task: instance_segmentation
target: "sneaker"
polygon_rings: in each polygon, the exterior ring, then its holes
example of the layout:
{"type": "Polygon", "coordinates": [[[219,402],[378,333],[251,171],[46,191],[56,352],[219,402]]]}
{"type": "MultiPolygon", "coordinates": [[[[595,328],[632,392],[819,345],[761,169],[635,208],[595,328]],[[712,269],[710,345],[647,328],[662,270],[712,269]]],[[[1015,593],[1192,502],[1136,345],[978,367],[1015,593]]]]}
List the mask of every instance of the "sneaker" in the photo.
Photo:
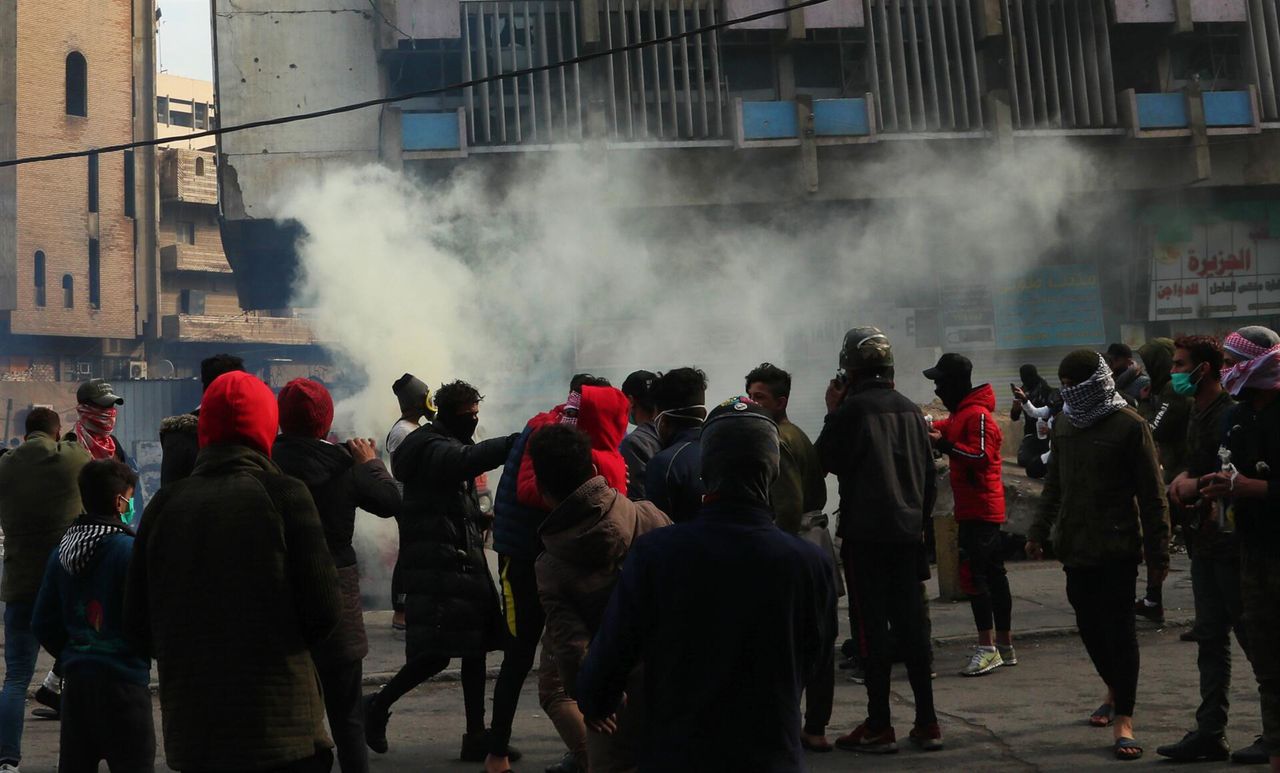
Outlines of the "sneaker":
{"type": "Polygon", "coordinates": [[[576,756],[573,752],[566,752],[559,762],[545,768],[545,773],[585,773],[586,769],[580,764],[576,756]]]}
{"type": "Polygon", "coordinates": [[[385,754],[388,750],[388,742],[386,736],[386,730],[390,715],[390,711],[381,705],[376,695],[364,696],[365,735],[366,743],[371,750],[379,754],[385,754]]]}
{"type": "Polygon", "coordinates": [[[1215,734],[1204,733],[1197,730],[1187,733],[1179,742],[1158,747],[1156,751],[1158,755],[1168,758],[1176,762],[1224,761],[1230,756],[1230,748],[1225,738],[1221,733],[1215,734]]]}
{"type": "Polygon", "coordinates": [[[917,725],[910,731],[909,739],[916,747],[926,751],[937,751],[943,749],[943,743],[939,725],[934,723],[929,725],[917,725]]]}
{"type": "Polygon", "coordinates": [[[1002,661],[1002,665],[1011,667],[1018,665],[1017,655],[1013,645],[1001,645],[997,644],[996,647],[1002,661]]]}
{"type": "Polygon", "coordinates": [[[898,749],[895,732],[892,726],[876,734],[870,733],[865,722],[846,735],[839,737],[835,743],[836,747],[848,751],[858,751],[867,753],[882,754],[896,753],[898,749]]]}
{"type": "Polygon", "coordinates": [[[1185,631],[1179,636],[1179,640],[1183,642],[1198,642],[1200,638],[1194,627],[1185,631]]]}
{"type": "Polygon", "coordinates": [[[847,680],[850,682],[861,685],[865,685],[866,681],[865,671],[859,662],[850,668],[847,680]]]}
{"type": "Polygon", "coordinates": [[[1231,754],[1231,762],[1239,764],[1267,764],[1270,760],[1270,755],[1267,746],[1265,745],[1261,736],[1257,736],[1250,746],[1238,750],[1231,754]]]}
{"type": "Polygon", "coordinates": [[[34,696],[34,700],[41,705],[46,707],[56,715],[60,713],[61,694],[41,684],[34,696]]]}
{"type": "Polygon", "coordinates": [[[969,662],[959,673],[963,676],[975,677],[987,674],[1002,666],[1003,662],[999,651],[996,647],[988,648],[978,646],[969,662]]]}
{"type": "Polygon", "coordinates": [[[1161,625],[1165,623],[1164,611],[1162,605],[1151,605],[1144,599],[1138,599],[1135,603],[1135,612],[1137,616],[1144,618],[1154,623],[1161,625]]]}
{"type": "Polygon", "coordinates": [[[404,611],[398,611],[393,613],[392,626],[393,631],[404,632],[407,628],[406,619],[404,611]]]}
{"type": "Polygon", "coordinates": [[[20,773],[19,767],[15,764],[7,762],[3,763],[0,763],[0,773],[20,773]]]}

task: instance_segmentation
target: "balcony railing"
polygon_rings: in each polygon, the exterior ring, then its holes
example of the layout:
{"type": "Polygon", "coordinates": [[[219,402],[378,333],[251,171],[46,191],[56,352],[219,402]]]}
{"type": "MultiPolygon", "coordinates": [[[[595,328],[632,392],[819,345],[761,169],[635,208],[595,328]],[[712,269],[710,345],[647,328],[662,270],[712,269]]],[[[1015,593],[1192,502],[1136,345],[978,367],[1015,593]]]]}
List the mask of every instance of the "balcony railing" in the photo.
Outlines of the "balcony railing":
{"type": "Polygon", "coordinates": [[[295,345],[308,345],[317,343],[315,336],[304,320],[290,317],[271,317],[251,315],[225,317],[213,315],[196,315],[179,314],[162,317],[163,338],[167,341],[295,345]]]}

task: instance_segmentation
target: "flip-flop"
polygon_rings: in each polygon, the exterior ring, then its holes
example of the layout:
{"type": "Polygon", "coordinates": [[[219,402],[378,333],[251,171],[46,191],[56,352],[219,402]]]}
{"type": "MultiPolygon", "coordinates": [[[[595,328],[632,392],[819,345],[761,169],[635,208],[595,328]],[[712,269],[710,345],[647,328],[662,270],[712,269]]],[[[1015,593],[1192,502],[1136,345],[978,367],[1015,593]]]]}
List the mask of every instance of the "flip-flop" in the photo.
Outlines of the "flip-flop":
{"type": "Polygon", "coordinates": [[[1111,704],[1103,704],[1091,714],[1088,721],[1091,726],[1095,727],[1104,728],[1111,725],[1114,717],[1114,706],[1111,704]]]}
{"type": "Polygon", "coordinates": [[[801,739],[801,745],[806,750],[817,753],[828,753],[834,751],[834,746],[830,743],[823,745],[816,744],[808,740],[802,734],[801,739]]]}
{"type": "Polygon", "coordinates": [[[1137,743],[1135,739],[1128,737],[1116,738],[1113,747],[1113,754],[1117,760],[1126,761],[1131,761],[1141,759],[1144,752],[1143,747],[1137,743]],[[1136,750],[1136,753],[1125,753],[1136,750]]]}

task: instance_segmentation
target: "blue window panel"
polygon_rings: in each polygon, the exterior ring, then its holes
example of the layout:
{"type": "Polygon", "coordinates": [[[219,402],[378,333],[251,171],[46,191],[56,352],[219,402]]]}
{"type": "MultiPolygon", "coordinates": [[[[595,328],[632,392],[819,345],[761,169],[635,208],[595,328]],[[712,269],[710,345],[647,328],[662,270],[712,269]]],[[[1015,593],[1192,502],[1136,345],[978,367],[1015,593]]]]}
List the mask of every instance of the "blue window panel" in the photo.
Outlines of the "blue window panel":
{"type": "Polygon", "coordinates": [[[1151,94],[1136,94],[1139,129],[1154,129],[1187,128],[1189,124],[1185,96],[1180,93],[1155,93],[1151,94]]]}
{"type": "Polygon", "coordinates": [[[761,140],[794,138],[798,137],[798,125],[795,103],[788,101],[768,101],[766,102],[742,102],[742,113],[743,135],[745,140],[761,140]]]}
{"type": "Polygon", "coordinates": [[[1248,91],[1219,91],[1202,93],[1207,127],[1229,127],[1250,126],[1254,125],[1254,118],[1252,100],[1248,91]]]}
{"type": "Polygon", "coordinates": [[[865,98],[848,98],[816,100],[813,104],[815,132],[817,136],[866,136],[870,134],[869,117],[865,98]]]}
{"type": "Polygon", "coordinates": [[[401,127],[402,139],[402,150],[409,151],[460,150],[460,135],[458,121],[458,113],[454,112],[434,113],[407,112],[402,115],[401,127]]]}

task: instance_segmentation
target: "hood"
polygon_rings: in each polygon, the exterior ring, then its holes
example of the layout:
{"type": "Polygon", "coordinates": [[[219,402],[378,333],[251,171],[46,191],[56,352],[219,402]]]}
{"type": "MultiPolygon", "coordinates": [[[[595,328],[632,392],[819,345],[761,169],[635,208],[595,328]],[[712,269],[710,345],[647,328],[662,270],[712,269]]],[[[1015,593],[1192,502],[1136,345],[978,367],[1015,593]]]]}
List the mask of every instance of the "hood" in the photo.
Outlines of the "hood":
{"type": "Polygon", "coordinates": [[[314,438],[287,435],[277,437],[272,447],[272,458],[286,474],[300,480],[309,487],[319,487],[344,473],[353,466],[353,459],[345,447],[314,438]]]}
{"type": "Polygon", "coordinates": [[[726,401],[710,413],[700,435],[700,468],[708,499],[768,505],[770,490],[779,473],[780,449],[777,424],[770,415],[747,397],[743,396],[726,401]]]}
{"type": "Polygon", "coordinates": [[[162,438],[169,434],[179,433],[196,435],[198,430],[198,415],[194,414],[185,414],[164,418],[161,423],[159,433],[162,438]]]}
{"type": "Polygon", "coordinates": [[[132,531],[122,524],[119,520],[100,516],[83,515],[66,531],[59,545],[59,562],[66,571],[74,577],[79,577],[89,569],[102,541],[109,536],[116,534],[125,534],[132,535],[132,531]]]}
{"type": "Polygon", "coordinates": [[[629,402],[624,393],[613,387],[583,386],[577,426],[591,438],[593,449],[601,451],[616,451],[625,435],[628,422],[629,402]]]}
{"type": "Polygon", "coordinates": [[[957,413],[967,407],[973,406],[977,406],[985,408],[990,412],[994,412],[996,405],[996,396],[994,390],[990,384],[984,384],[975,388],[967,395],[962,399],[957,409],[957,413]]]}
{"type": "Polygon", "coordinates": [[[539,530],[546,551],[558,558],[578,565],[605,566],[619,563],[628,551],[636,530],[636,515],[633,503],[613,489],[603,476],[596,476],[585,483],[558,507],[550,513],[539,530]]]}
{"type": "Polygon", "coordinates": [[[277,400],[269,387],[259,379],[245,372],[230,372],[216,378],[204,394],[198,428],[200,449],[217,444],[234,444],[247,446],[269,456],[278,429],[278,411],[277,400]]]}
{"type": "Polygon", "coordinates": [[[1174,348],[1173,341],[1167,338],[1154,338],[1139,348],[1138,353],[1142,360],[1148,374],[1152,381],[1152,392],[1156,393],[1170,380],[1174,348]]]}

